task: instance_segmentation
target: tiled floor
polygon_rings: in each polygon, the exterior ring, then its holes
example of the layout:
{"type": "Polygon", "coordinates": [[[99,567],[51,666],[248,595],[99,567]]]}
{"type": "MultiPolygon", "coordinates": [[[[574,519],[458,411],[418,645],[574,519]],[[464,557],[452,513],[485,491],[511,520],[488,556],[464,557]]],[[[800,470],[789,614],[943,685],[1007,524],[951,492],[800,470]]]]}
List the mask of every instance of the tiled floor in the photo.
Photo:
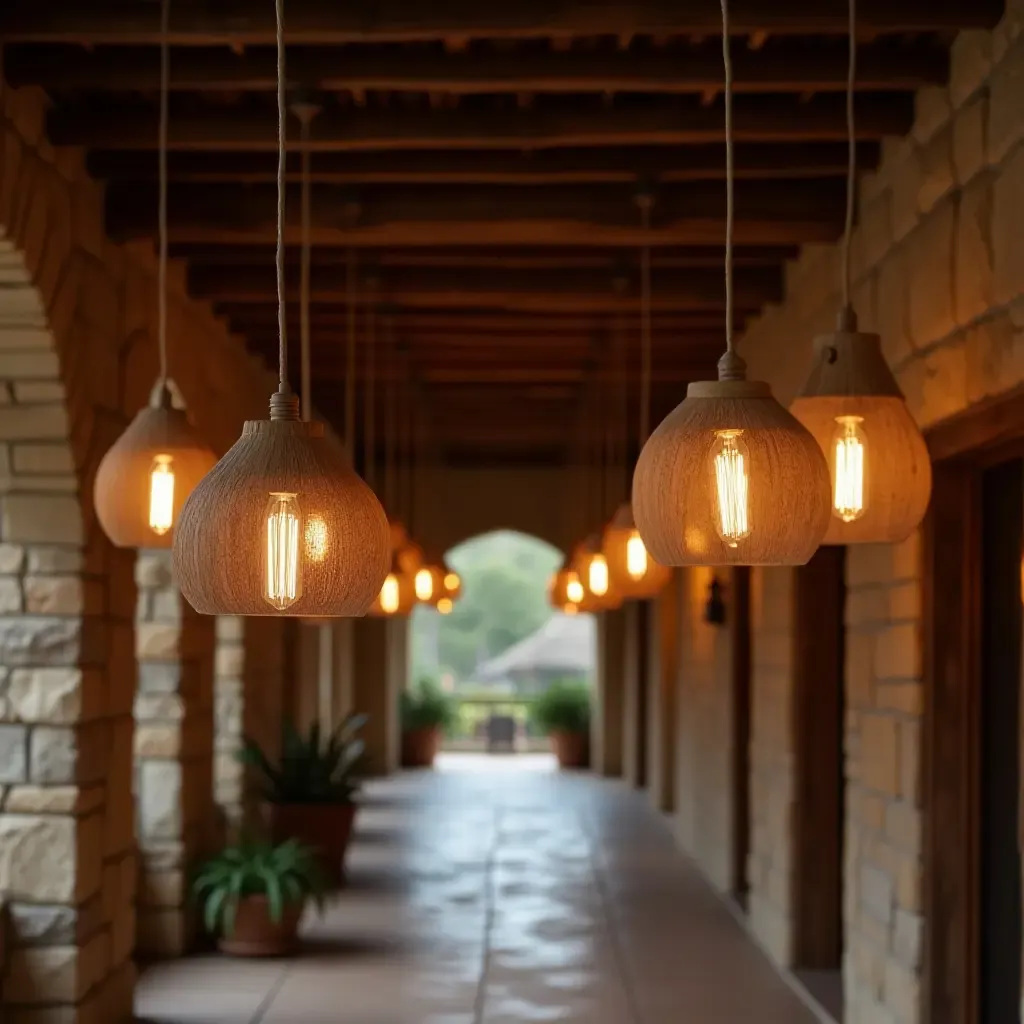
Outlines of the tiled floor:
{"type": "Polygon", "coordinates": [[[543,758],[520,764],[479,758],[466,763],[446,759],[438,772],[400,777],[369,788],[351,863],[351,883],[323,920],[308,922],[306,950],[294,961],[265,963],[204,957],[150,969],[139,982],[139,1017],[162,1024],[527,1024],[813,1024],[815,1018],[770,967],[726,909],[679,856],[665,827],[637,795],[587,777],[552,774],[543,758]],[[472,771],[451,770],[461,763],[472,771]]]}

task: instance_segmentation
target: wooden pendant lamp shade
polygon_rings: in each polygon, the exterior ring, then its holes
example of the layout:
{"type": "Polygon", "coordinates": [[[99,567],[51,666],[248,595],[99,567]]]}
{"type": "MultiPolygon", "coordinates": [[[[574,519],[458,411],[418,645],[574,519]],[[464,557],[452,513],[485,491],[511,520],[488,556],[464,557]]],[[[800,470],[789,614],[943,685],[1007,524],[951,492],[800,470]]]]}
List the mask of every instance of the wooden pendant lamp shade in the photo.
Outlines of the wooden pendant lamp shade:
{"type": "Polygon", "coordinates": [[[829,473],[819,446],[811,434],[773,398],[767,384],[742,380],[691,383],[685,400],[659,425],[642,451],[634,474],[632,503],[637,525],[651,555],[664,565],[797,565],[806,563],[817,548],[829,523],[829,473]],[[748,534],[732,544],[723,539],[719,481],[716,475],[716,455],[723,436],[739,436],[746,447],[743,503],[748,534]]]}
{"type": "Polygon", "coordinates": [[[585,598],[585,593],[576,570],[569,565],[567,558],[553,576],[549,586],[549,602],[555,610],[574,613],[579,610],[580,603],[585,598]]]}
{"type": "Polygon", "coordinates": [[[397,557],[393,555],[386,576],[377,593],[367,615],[371,617],[392,617],[409,615],[416,603],[413,578],[400,567],[397,557]]]}
{"type": "Polygon", "coordinates": [[[879,335],[857,331],[853,311],[845,310],[835,332],[815,338],[813,367],[803,390],[791,406],[792,413],[813,435],[828,460],[833,509],[823,544],[895,543],[906,539],[922,521],[930,499],[932,474],[926,443],[882,354],[879,335]],[[843,475],[843,447],[838,436],[844,423],[855,423],[863,448],[863,464],[859,467],[860,509],[843,512],[843,483],[837,487],[837,459],[840,482],[843,475]]]}
{"type": "Polygon", "coordinates": [[[170,548],[173,539],[172,526],[177,523],[185,501],[199,482],[216,463],[216,455],[205,445],[189,422],[184,411],[173,407],[169,390],[162,380],[154,389],[150,404],[138,412],[128,427],[101,460],[94,482],[94,504],[101,527],[115,546],[125,548],[170,548]]]}
{"type": "Polygon", "coordinates": [[[612,583],[605,556],[602,550],[600,533],[592,533],[575,549],[572,566],[584,588],[585,595],[583,601],[579,603],[579,611],[592,612],[621,608],[621,597],[612,583]],[[603,591],[594,587],[595,580],[599,581],[603,578],[604,586],[603,591]],[[595,570],[594,564],[598,559],[603,565],[603,572],[600,566],[595,570]]]}
{"type": "Polygon", "coordinates": [[[373,492],[352,470],[340,448],[327,440],[321,423],[276,419],[245,422],[241,438],[198,486],[183,509],[174,544],[174,566],[183,595],[199,613],[249,615],[285,614],[302,617],[362,616],[377,597],[391,564],[387,519],[373,492]],[[268,532],[267,509],[270,496],[283,493],[296,496],[302,592],[288,608],[276,611],[265,595],[268,532]]]}
{"type": "Polygon", "coordinates": [[[625,502],[619,506],[603,532],[602,549],[608,563],[610,577],[615,581],[616,592],[621,600],[644,600],[656,597],[668,582],[672,571],[655,560],[647,550],[635,523],[631,503],[625,502]]]}

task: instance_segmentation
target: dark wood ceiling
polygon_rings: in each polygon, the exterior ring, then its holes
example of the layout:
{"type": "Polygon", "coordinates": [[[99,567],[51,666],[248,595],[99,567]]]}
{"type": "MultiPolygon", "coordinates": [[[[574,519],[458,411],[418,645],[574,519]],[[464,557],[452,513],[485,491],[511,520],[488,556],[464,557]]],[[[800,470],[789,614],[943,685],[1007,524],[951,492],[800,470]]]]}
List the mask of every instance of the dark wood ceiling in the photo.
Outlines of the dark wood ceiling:
{"type": "MultiPolygon", "coordinates": [[[[311,325],[315,403],[342,429],[348,275],[353,266],[361,346],[366,339],[369,303],[387,305],[402,354],[401,367],[379,368],[376,381],[411,374],[433,434],[450,461],[548,461],[562,458],[585,395],[628,387],[633,422],[638,388],[639,246],[652,245],[653,411],[659,417],[681,398],[688,380],[713,374],[722,339],[725,204],[720,14],[717,0],[350,0],[286,0],[289,86],[315,91],[322,108],[311,129],[313,256],[311,325]],[[654,191],[650,230],[644,233],[636,202],[640,189],[654,191]],[[624,372],[609,338],[624,326],[630,349],[624,372]]],[[[188,261],[191,292],[212,303],[254,351],[274,360],[277,339],[274,268],[276,141],[274,6],[269,0],[173,0],[169,219],[172,254],[188,261]]],[[[784,264],[806,242],[832,242],[842,229],[845,164],[846,0],[733,0],[737,224],[736,306],[739,326],[766,303],[781,299],[784,264]]],[[[41,85],[54,100],[47,129],[53,143],[85,146],[93,174],[108,182],[107,227],[116,239],[153,237],[156,229],[159,5],[155,0],[6,0],[0,8],[5,74],[14,85],[41,85]]],[[[993,26],[1003,10],[1000,0],[859,0],[858,165],[875,167],[882,137],[906,133],[912,123],[914,90],[947,79],[949,43],[957,29],[993,26]]],[[[299,126],[290,117],[287,199],[289,335],[298,340],[299,126]]]]}

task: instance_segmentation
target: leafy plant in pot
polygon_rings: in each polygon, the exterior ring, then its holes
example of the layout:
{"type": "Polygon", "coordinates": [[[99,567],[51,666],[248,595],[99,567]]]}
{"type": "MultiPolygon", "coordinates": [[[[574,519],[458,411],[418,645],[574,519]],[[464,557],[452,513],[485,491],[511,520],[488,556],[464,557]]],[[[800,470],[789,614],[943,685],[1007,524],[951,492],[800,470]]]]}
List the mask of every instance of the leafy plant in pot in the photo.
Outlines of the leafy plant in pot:
{"type": "Polygon", "coordinates": [[[590,706],[590,689],[584,683],[573,681],[555,681],[534,702],[530,708],[531,720],[538,730],[548,735],[561,768],[577,768],[586,766],[589,758],[590,706]]]}
{"type": "Polygon", "coordinates": [[[402,762],[407,767],[429,767],[433,765],[443,734],[454,726],[457,712],[452,698],[431,678],[422,678],[416,686],[402,693],[400,708],[402,728],[402,762]]]}
{"type": "Polygon", "coordinates": [[[276,845],[264,840],[244,840],[226,848],[200,866],[192,882],[192,896],[201,907],[204,925],[210,933],[216,935],[219,948],[228,954],[246,957],[280,956],[289,953],[296,945],[298,927],[306,904],[312,900],[321,911],[328,884],[314,850],[294,838],[276,845]]]}
{"type": "Polygon", "coordinates": [[[345,858],[352,832],[356,811],[356,797],[360,784],[358,774],[364,761],[364,743],[357,735],[369,716],[357,714],[349,716],[333,733],[323,738],[319,724],[314,723],[306,736],[301,735],[290,721],[285,723],[281,757],[276,766],[254,740],[247,739],[238,755],[242,763],[255,769],[261,777],[266,822],[272,841],[279,843],[294,837],[315,850],[329,879],[336,884],[343,882],[345,858]]]}

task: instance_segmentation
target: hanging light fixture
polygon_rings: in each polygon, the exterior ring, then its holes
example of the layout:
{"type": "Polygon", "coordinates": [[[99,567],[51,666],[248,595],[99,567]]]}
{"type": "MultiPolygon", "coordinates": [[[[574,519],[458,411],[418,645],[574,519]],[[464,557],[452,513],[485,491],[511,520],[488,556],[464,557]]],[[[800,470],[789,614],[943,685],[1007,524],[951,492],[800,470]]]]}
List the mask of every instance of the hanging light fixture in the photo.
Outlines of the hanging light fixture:
{"type": "Polygon", "coordinates": [[[279,310],[279,388],[270,401],[270,421],[246,421],[241,438],[198,485],[184,506],[174,541],[174,565],[183,595],[199,613],[312,617],[363,615],[377,596],[388,572],[389,540],[387,519],[373,492],[356,474],[344,452],[326,438],[322,424],[300,420],[299,402],[288,384],[286,313],[284,283],[285,63],[283,0],[276,0],[279,146],[276,268],[279,310]]]}
{"type": "MultiPolygon", "coordinates": [[[[627,500],[619,505],[603,532],[602,546],[609,568],[609,573],[622,600],[649,599],[657,596],[668,582],[672,572],[650,556],[634,520],[632,503],[627,500]]],[[[651,332],[651,261],[649,235],[653,193],[649,186],[638,191],[637,202],[641,215],[644,243],[641,249],[641,359],[639,409],[639,444],[643,446],[649,434],[650,385],[652,357],[651,332]]],[[[630,442],[628,424],[628,374],[627,341],[623,327],[620,321],[617,344],[619,354],[621,386],[620,397],[621,440],[623,467],[628,466],[630,442]]],[[[626,282],[620,277],[616,289],[624,293],[626,282]]]]}
{"type": "Polygon", "coordinates": [[[823,544],[890,543],[905,540],[923,520],[931,494],[931,465],[925,441],[885,360],[878,334],[859,331],[852,303],[850,259],[856,176],[856,139],[854,115],[854,93],[856,77],[856,4],[849,0],[849,57],[847,91],[848,164],[846,217],[842,251],[842,278],[843,300],[836,331],[814,339],[814,361],[805,386],[791,406],[792,413],[812,433],[825,454],[830,472],[832,514],[823,544]]]}
{"type": "Polygon", "coordinates": [[[169,113],[169,49],[168,34],[170,0],[163,0],[161,8],[160,104],[158,154],[158,342],[160,373],[147,406],[140,410],[100,461],[94,481],[94,504],[101,527],[115,546],[125,548],[169,548],[183,504],[199,482],[216,462],[216,457],[190,424],[184,411],[174,407],[168,381],[167,323],[167,140],[169,113]]]}
{"type": "Polygon", "coordinates": [[[728,0],[721,0],[725,81],[725,124],[727,167],[726,292],[726,351],[718,363],[718,381],[690,383],[685,400],[656,428],[642,450],[633,478],[633,509],[644,544],[656,559],[666,565],[793,565],[807,563],[819,544],[829,523],[830,490],[827,464],[813,436],[774,399],[767,383],[746,380],[746,366],[735,351],[732,326],[733,145],[732,136],[732,73],[729,47],[728,0]]]}

